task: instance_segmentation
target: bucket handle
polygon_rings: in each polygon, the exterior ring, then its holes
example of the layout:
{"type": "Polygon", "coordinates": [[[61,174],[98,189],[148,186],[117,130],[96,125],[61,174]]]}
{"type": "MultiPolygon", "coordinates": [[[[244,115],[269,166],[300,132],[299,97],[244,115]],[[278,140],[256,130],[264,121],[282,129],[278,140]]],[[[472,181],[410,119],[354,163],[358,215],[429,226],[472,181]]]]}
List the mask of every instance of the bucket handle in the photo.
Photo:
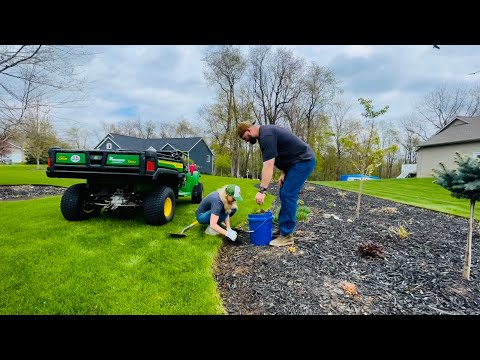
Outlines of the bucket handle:
{"type": "Polygon", "coordinates": [[[251,233],[255,232],[257,230],[262,226],[263,226],[263,225],[267,220],[271,220],[271,218],[267,218],[254,230],[250,230],[247,232],[251,233]]]}

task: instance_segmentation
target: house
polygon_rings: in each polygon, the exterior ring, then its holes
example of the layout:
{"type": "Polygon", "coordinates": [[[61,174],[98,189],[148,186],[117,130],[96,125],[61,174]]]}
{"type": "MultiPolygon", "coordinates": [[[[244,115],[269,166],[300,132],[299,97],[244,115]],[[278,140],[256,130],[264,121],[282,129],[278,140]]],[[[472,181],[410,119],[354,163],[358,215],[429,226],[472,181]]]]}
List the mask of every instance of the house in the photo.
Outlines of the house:
{"type": "Polygon", "coordinates": [[[157,150],[173,150],[177,149],[188,153],[189,158],[196,164],[199,171],[204,174],[213,174],[213,153],[202,137],[178,138],[145,139],[122,135],[109,133],[96,145],[94,149],[109,150],[113,150],[124,149],[141,151],[145,150],[151,146],[157,150]]]}
{"type": "Polygon", "coordinates": [[[23,163],[25,160],[25,151],[22,147],[18,145],[13,142],[7,142],[10,151],[8,154],[0,155],[0,163],[14,164],[15,163],[23,163]]]}
{"type": "Polygon", "coordinates": [[[471,117],[465,116],[457,116],[431,137],[425,141],[419,144],[417,151],[417,177],[433,177],[432,169],[439,169],[439,163],[442,162],[448,169],[456,169],[458,165],[454,162],[455,152],[463,153],[476,158],[480,158],[480,116],[475,116],[471,117]]]}

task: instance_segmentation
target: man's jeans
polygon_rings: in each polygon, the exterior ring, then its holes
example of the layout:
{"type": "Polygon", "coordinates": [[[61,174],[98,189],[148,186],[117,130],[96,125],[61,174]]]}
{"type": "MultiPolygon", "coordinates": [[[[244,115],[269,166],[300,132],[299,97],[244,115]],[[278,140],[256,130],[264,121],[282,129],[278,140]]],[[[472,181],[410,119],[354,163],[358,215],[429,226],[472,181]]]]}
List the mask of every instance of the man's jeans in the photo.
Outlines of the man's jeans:
{"type": "MultiPolygon", "coordinates": [[[[196,217],[200,224],[210,224],[211,210],[206,211],[206,212],[196,215],[196,217]]],[[[227,216],[227,215],[224,211],[219,217],[219,219],[217,223],[219,225],[223,222],[224,222],[227,216]]],[[[230,214],[230,218],[231,217],[236,213],[237,209],[233,208],[230,214]]]]}
{"type": "Polygon", "coordinates": [[[298,205],[299,194],[304,184],[315,167],[316,159],[311,159],[313,160],[295,163],[288,171],[285,177],[285,181],[279,191],[279,195],[281,203],[280,213],[278,218],[280,234],[285,236],[290,234],[295,230],[296,224],[296,216],[298,205]]]}

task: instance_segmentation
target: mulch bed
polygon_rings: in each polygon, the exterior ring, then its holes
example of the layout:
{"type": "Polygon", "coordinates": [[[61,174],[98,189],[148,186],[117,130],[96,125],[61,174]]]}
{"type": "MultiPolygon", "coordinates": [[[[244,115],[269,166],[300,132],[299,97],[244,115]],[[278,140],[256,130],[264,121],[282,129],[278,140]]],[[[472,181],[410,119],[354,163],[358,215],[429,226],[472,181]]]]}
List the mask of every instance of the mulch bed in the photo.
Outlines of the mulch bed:
{"type": "MultiPolygon", "coordinates": [[[[470,281],[464,280],[462,274],[469,220],[364,195],[362,196],[360,218],[353,222],[358,194],[307,183],[299,197],[312,211],[306,221],[297,223],[295,246],[278,248],[267,246],[257,246],[250,244],[247,223],[238,228],[239,236],[236,243],[226,240],[216,261],[215,275],[227,314],[306,314],[480,314],[480,290],[479,273],[480,251],[478,229],[474,229],[470,281]],[[391,227],[398,228],[402,225],[410,234],[407,238],[401,239],[390,231],[391,227]],[[368,241],[379,251],[367,253],[359,251],[359,244],[368,245],[368,241]]],[[[270,186],[269,191],[276,195],[278,188],[270,186]]],[[[275,211],[279,205],[278,197],[271,210],[275,211]]]]}

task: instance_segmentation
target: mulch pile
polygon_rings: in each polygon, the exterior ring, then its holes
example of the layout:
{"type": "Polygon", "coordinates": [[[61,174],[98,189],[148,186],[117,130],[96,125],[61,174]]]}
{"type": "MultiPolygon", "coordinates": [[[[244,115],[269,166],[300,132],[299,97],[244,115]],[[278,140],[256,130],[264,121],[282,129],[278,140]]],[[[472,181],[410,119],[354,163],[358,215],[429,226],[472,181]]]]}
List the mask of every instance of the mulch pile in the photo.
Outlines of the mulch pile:
{"type": "MultiPolygon", "coordinates": [[[[226,240],[216,261],[215,275],[227,314],[398,314],[480,314],[480,287],[479,274],[480,250],[478,229],[474,229],[470,281],[463,279],[462,274],[469,220],[363,195],[359,220],[354,220],[358,194],[306,183],[299,199],[312,210],[307,220],[297,224],[295,246],[289,247],[254,246],[250,243],[247,223],[238,228],[239,236],[236,242],[226,240]],[[402,239],[392,231],[402,227],[409,232],[408,236],[402,239]]],[[[272,208],[274,213],[279,206],[278,196],[272,208]]],[[[271,186],[268,190],[276,196],[278,189],[271,186]]]]}

